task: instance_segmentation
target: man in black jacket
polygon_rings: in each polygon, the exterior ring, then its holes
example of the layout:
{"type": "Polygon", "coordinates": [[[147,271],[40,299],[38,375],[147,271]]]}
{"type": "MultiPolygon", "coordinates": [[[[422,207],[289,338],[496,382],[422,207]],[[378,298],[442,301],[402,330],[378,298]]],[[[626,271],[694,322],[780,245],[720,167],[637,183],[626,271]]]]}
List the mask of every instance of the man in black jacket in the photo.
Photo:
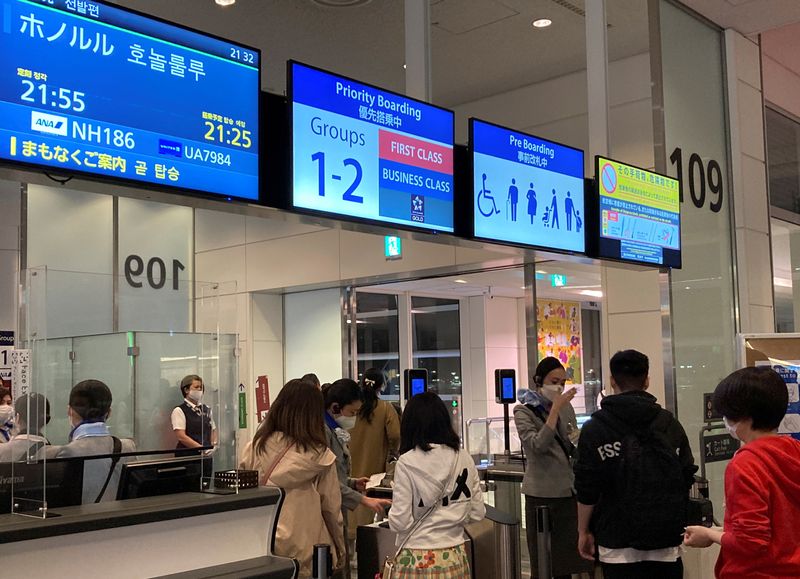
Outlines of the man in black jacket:
{"type": "Polygon", "coordinates": [[[664,579],[683,578],[683,569],[680,554],[689,491],[696,469],[685,431],[673,415],[659,406],[655,397],[645,391],[649,384],[649,362],[647,356],[635,350],[616,352],[610,361],[611,383],[615,395],[604,398],[600,408],[582,428],[575,468],[578,511],[579,550],[583,558],[600,560],[606,579],[633,578],[664,579]]]}

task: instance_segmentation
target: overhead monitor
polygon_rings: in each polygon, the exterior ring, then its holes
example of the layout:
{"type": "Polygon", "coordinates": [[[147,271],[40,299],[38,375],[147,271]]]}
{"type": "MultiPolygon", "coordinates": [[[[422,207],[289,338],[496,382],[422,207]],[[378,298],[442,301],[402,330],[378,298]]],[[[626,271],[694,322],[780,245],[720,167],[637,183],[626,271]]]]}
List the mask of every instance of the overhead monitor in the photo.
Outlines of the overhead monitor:
{"type": "Polygon", "coordinates": [[[95,0],[4,0],[0,12],[0,160],[29,166],[60,175],[80,175],[252,200],[259,199],[259,149],[260,51],[95,0]]]}
{"type": "Polygon", "coordinates": [[[581,150],[475,119],[470,119],[470,140],[472,152],[473,208],[473,232],[475,237],[493,241],[578,253],[585,252],[584,171],[584,154],[581,150]]]}
{"type": "Polygon", "coordinates": [[[453,163],[454,113],[420,101],[298,63],[289,62],[289,86],[292,111],[293,207],[338,216],[398,226],[453,233],[453,163]]]}
{"type": "Polygon", "coordinates": [[[598,156],[596,160],[596,176],[599,208],[598,213],[599,235],[597,241],[598,257],[637,263],[679,268],[681,263],[680,182],[676,179],[613,160],[598,156]]]}

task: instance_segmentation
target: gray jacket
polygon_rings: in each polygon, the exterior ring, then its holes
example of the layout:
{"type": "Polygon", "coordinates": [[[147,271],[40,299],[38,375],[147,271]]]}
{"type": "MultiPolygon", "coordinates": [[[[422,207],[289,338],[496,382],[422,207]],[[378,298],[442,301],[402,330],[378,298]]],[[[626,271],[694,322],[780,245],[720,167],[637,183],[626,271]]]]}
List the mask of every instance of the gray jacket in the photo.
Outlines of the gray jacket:
{"type": "Polygon", "coordinates": [[[342,509],[345,514],[345,522],[347,519],[346,510],[352,511],[361,504],[362,496],[354,487],[354,479],[350,478],[351,466],[351,461],[349,449],[340,441],[333,429],[326,425],[326,432],[328,439],[328,446],[336,456],[336,467],[339,480],[342,497],[342,509]]]}
{"type": "Polygon", "coordinates": [[[59,448],[48,444],[46,438],[36,435],[22,434],[14,437],[7,443],[0,445],[0,462],[14,462],[25,461],[29,452],[36,449],[35,460],[40,460],[54,458],[59,448]]]}
{"type": "Polygon", "coordinates": [[[560,444],[559,437],[567,449],[571,447],[569,440],[570,423],[576,419],[571,406],[562,408],[559,415],[558,434],[553,430],[529,408],[521,404],[514,407],[514,419],[527,463],[522,485],[522,494],[544,498],[569,497],[573,495],[574,475],[571,461],[560,444]]]}
{"type": "MultiPolygon", "coordinates": [[[[84,461],[83,495],[82,504],[88,504],[94,503],[103,487],[112,464],[112,459],[99,459],[84,461]]],[[[87,456],[113,453],[113,438],[109,435],[78,438],[63,446],[57,452],[56,458],[87,456]]],[[[101,500],[103,502],[116,500],[122,464],[133,459],[124,457],[118,461],[110,480],[101,500]]],[[[121,452],[132,452],[136,450],[134,441],[130,439],[121,439],[121,452]]]]}

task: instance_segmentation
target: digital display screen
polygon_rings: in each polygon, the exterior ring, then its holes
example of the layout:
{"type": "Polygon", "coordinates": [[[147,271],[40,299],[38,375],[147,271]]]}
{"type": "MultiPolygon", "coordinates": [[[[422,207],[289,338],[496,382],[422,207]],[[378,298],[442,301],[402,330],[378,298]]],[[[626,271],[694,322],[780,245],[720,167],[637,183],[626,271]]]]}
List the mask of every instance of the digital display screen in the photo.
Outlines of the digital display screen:
{"type": "Polygon", "coordinates": [[[516,394],[514,384],[514,379],[511,377],[502,377],[502,400],[515,400],[516,394]]]}
{"type": "Polygon", "coordinates": [[[379,222],[453,233],[453,160],[454,114],[450,111],[297,63],[291,62],[289,84],[292,107],[293,207],[379,222]]]}
{"type": "Polygon", "coordinates": [[[485,239],[573,252],[585,252],[584,207],[584,155],[583,151],[481,121],[471,119],[471,143],[473,158],[473,174],[474,236],[485,239]]]}
{"type": "Polygon", "coordinates": [[[259,51],[172,25],[101,2],[86,0],[3,0],[0,4],[0,159],[52,169],[60,173],[80,173],[254,200],[259,196],[259,106],[260,92],[259,51]]]}
{"type": "Polygon", "coordinates": [[[411,378],[411,393],[412,397],[418,394],[425,393],[425,378],[411,378]]]}
{"type": "Polygon", "coordinates": [[[672,267],[681,267],[680,194],[680,185],[678,180],[609,159],[597,157],[597,173],[599,204],[599,229],[598,256],[619,260],[672,267]]]}

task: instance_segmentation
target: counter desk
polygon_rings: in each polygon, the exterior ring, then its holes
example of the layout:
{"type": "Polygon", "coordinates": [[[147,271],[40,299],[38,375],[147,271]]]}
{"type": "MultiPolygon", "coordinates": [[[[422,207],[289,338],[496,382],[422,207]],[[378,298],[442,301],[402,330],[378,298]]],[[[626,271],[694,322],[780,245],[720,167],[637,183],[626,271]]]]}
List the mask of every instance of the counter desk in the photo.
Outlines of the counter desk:
{"type": "Polygon", "coordinates": [[[72,574],[88,578],[136,578],[172,575],[197,577],[218,576],[224,571],[234,572],[231,576],[268,577],[272,579],[288,579],[296,575],[295,563],[290,559],[272,556],[272,540],[283,495],[282,490],[272,487],[241,490],[238,494],[184,493],[53,509],[56,515],[45,519],[10,514],[0,515],[0,559],[3,563],[3,576],[54,577],[72,574]]]}

